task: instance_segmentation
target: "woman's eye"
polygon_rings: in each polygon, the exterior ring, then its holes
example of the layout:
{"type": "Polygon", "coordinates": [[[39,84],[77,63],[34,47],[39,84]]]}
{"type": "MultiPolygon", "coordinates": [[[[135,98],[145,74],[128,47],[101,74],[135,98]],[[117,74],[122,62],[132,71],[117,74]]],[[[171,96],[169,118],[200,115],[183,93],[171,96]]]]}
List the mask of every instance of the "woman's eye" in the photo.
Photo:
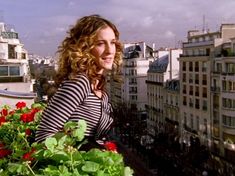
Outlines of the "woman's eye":
{"type": "Polygon", "coordinates": [[[104,42],[99,42],[95,44],[98,46],[100,46],[104,44],[104,42]]]}

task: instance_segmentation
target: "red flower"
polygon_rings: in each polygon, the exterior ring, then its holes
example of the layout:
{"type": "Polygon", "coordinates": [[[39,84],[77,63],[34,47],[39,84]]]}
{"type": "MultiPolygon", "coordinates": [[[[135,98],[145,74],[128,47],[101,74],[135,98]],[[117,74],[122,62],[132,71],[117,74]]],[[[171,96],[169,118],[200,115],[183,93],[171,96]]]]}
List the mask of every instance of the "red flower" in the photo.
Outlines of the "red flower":
{"type": "Polygon", "coordinates": [[[117,147],[115,143],[113,142],[107,141],[109,142],[105,142],[104,147],[107,149],[105,150],[112,151],[116,152],[117,151],[117,147]]]}
{"type": "Polygon", "coordinates": [[[4,122],[5,124],[6,120],[5,116],[1,116],[0,119],[0,127],[4,122]]]}
{"type": "Polygon", "coordinates": [[[31,110],[31,114],[34,116],[39,110],[40,112],[40,109],[34,108],[31,110]]]}
{"type": "Polygon", "coordinates": [[[31,135],[31,133],[32,133],[30,129],[26,129],[25,132],[27,136],[31,135]]]}
{"type": "Polygon", "coordinates": [[[18,102],[16,105],[17,109],[20,109],[26,107],[26,103],[24,102],[18,102]]]}
{"type": "Polygon", "coordinates": [[[11,154],[12,152],[10,150],[6,149],[0,149],[0,159],[5,157],[11,154]]]}
{"type": "Polygon", "coordinates": [[[34,157],[33,159],[32,154],[36,151],[33,147],[32,150],[29,152],[26,153],[21,157],[25,160],[30,161],[34,160],[34,157]]]}
{"type": "Polygon", "coordinates": [[[2,109],[1,113],[3,116],[7,116],[8,114],[8,110],[4,108],[5,109],[2,109]]]}
{"type": "Polygon", "coordinates": [[[16,112],[13,110],[9,112],[9,115],[12,115],[16,112]]]}
{"type": "Polygon", "coordinates": [[[34,114],[29,113],[25,113],[21,115],[20,120],[24,122],[25,123],[26,123],[30,122],[34,120],[34,114]]]}

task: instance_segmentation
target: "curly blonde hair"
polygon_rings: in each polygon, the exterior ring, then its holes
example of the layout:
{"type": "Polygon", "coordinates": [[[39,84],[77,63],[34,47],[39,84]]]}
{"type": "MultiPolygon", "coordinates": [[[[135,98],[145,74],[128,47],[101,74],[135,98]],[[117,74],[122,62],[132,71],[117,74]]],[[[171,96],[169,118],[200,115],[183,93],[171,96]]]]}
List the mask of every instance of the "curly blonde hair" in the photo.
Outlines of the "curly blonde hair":
{"type": "Polygon", "coordinates": [[[113,73],[117,73],[120,71],[120,67],[122,59],[122,54],[123,50],[122,45],[119,41],[119,32],[114,24],[98,15],[91,15],[80,18],[75,25],[71,27],[71,29],[67,32],[68,36],[63,40],[61,44],[58,48],[59,60],[58,65],[59,65],[56,78],[56,82],[57,86],[64,80],[72,79],[79,73],[83,73],[87,75],[89,80],[93,83],[97,80],[99,80],[98,89],[103,89],[105,84],[105,80],[104,76],[97,74],[99,70],[99,66],[96,64],[94,56],[90,52],[94,45],[94,40],[99,30],[108,26],[113,29],[116,39],[116,53],[114,58],[113,69],[112,68],[113,73]]]}

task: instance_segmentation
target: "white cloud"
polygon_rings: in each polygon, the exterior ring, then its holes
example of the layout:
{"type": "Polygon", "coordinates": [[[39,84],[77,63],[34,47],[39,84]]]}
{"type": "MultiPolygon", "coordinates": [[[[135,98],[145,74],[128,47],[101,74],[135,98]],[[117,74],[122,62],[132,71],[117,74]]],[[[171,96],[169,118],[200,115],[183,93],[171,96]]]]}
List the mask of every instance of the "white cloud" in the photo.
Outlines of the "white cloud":
{"type": "Polygon", "coordinates": [[[164,37],[169,38],[167,39],[171,39],[175,37],[175,35],[172,31],[168,30],[167,30],[164,35],[164,37]]]}
{"type": "MultiPolygon", "coordinates": [[[[31,5],[27,2],[30,0],[23,0],[11,4],[11,8],[14,8],[10,16],[13,20],[9,22],[15,25],[16,29],[20,29],[21,33],[18,34],[26,39],[31,50],[41,48],[36,45],[30,45],[29,41],[39,41],[44,44],[48,48],[54,48],[65,34],[69,27],[74,24],[76,20],[82,16],[92,14],[100,14],[115,23],[120,31],[122,39],[126,41],[139,40],[145,41],[150,43],[155,42],[159,47],[174,44],[175,40],[186,40],[187,31],[195,28],[202,29],[203,21],[203,15],[205,15],[206,24],[209,29],[218,30],[222,22],[231,23],[235,23],[235,0],[196,0],[179,0],[181,1],[169,0],[160,1],[154,0],[149,0],[145,1],[141,0],[98,0],[67,0],[51,1],[41,0],[44,2],[35,1],[35,3],[31,5]],[[30,8],[37,7],[35,10],[28,10],[30,8]],[[53,47],[50,47],[53,45],[52,41],[56,41],[53,47]],[[27,11],[23,9],[27,5],[27,11]],[[24,10],[27,14],[23,14],[24,10]],[[46,43],[50,40],[50,44],[46,43]]],[[[0,3],[1,9],[6,9],[3,3],[0,3]]]]}

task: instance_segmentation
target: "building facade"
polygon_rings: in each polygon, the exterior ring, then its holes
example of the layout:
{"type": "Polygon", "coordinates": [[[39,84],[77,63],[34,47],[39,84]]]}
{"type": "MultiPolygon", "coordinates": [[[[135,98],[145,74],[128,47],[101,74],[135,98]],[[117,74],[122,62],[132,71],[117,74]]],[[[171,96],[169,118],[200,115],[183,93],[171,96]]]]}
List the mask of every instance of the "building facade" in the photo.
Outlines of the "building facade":
{"type": "Polygon", "coordinates": [[[235,24],[222,24],[220,30],[216,32],[202,31],[188,31],[188,41],[183,43],[183,54],[179,57],[180,67],[180,121],[182,141],[190,145],[189,138],[192,137],[199,137],[201,144],[216,149],[219,154],[224,155],[224,151],[225,147],[224,142],[226,143],[226,138],[233,139],[230,135],[234,134],[231,126],[226,126],[225,124],[234,117],[234,111],[230,108],[226,108],[228,102],[228,104],[233,101],[232,94],[232,90],[228,87],[233,84],[233,77],[230,73],[234,65],[231,58],[232,56],[233,46],[231,38],[235,37],[235,24]],[[230,53],[230,58],[224,56],[224,53],[230,53]],[[227,46],[229,49],[225,51],[227,46]],[[224,86],[224,90],[220,88],[224,86]]]}
{"type": "Polygon", "coordinates": [[[149,67],[149,63],[154,60],[153,55],[153,49],[144,42],[138,42],[134,43],[124,43],[124,56],[123,61],[121,79],[121,83],[116,80],[110,80],[109,88],[111,96],[111,100],[114,106],[118,106],[120,104],[124,104],[128,107],[138,112],[145,112],[145,105],[147,102],[147,87],[145,83],[147,76],[147,71],[149,67]]]}
{"type": "Polygon", "coordinates": [[[28,61],[28,52],[24,49],[24,45],[20,42],[19,38],[18,33],[14,31],[14,29],[9,28],[2,22],[0,22],[0,90],[2,90],[0,94],[1,99],[5,101],[0,103],[8,103],[13,104],[18,101],[17,99],[17,95],[22,96],[21,93],[23,93],[23,97],[27,97],[27,100],[30,99],[31,104],[35,101],[32,97],[37,95],[32,94],[32,84],[30,79],[30,75],[28,61]],[[8,102],[12,100],[12,103],[8,102]],[[5,100],[7,96],[7,101],[5,100]]]}
{"type": "Polygon", "coordinates": [[[155,61],[152,62],[149,67],[148,72],[148,77],[146,82],[147,88],[147,96],[148,102],[146,108],[147,106],[147,113],[148,115],[147,124],[149,131],[150,134],[154,135],[162,130],[165,123],[166,114],[169,111],[165,109],[166,102],[169,98],[166,98],[167,93],[167,89],[165,89],[167,80],[168,81],[170,81],[179,77],[179,64],[177,59],[182,52],[182,50],[180,49],[166,49],[164,50],[159,50],[156,52],[156,56],[155,61]]]}

